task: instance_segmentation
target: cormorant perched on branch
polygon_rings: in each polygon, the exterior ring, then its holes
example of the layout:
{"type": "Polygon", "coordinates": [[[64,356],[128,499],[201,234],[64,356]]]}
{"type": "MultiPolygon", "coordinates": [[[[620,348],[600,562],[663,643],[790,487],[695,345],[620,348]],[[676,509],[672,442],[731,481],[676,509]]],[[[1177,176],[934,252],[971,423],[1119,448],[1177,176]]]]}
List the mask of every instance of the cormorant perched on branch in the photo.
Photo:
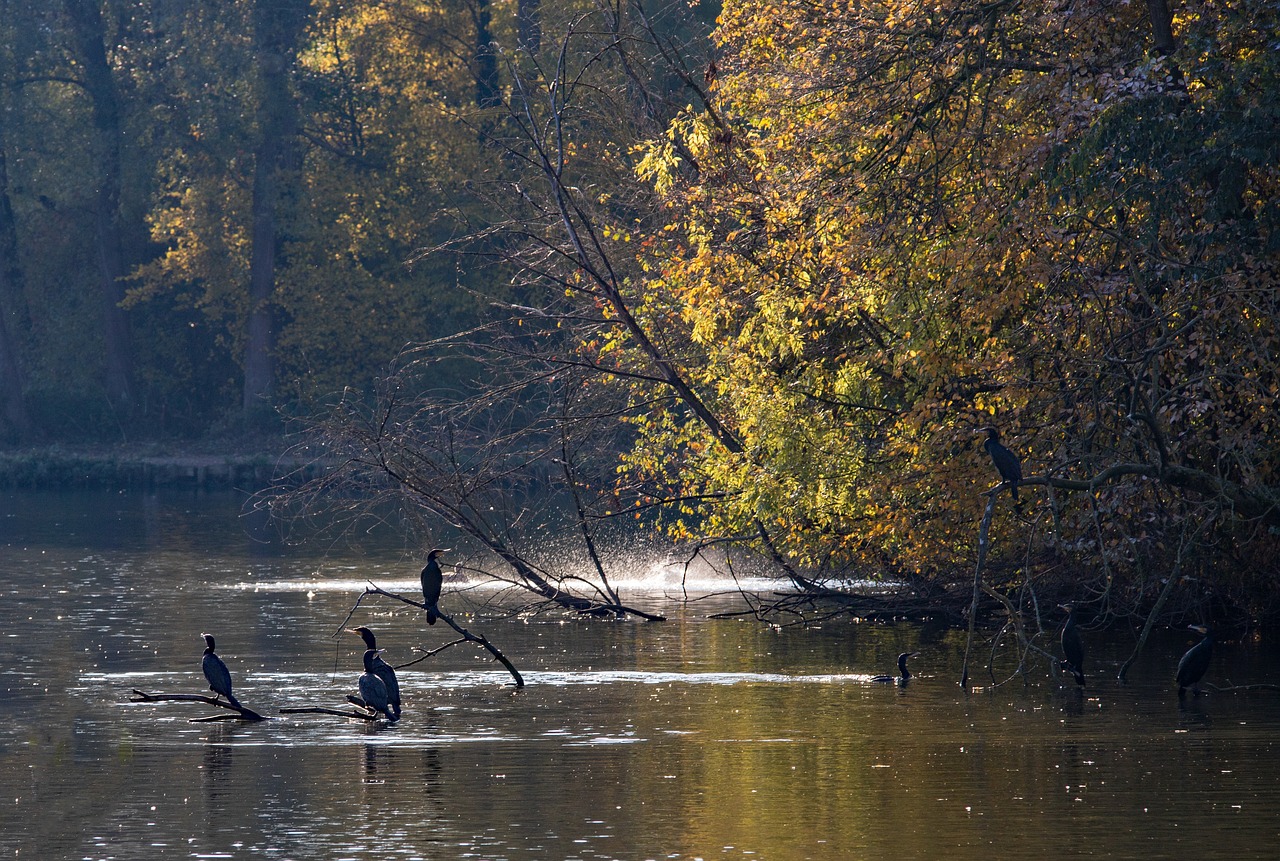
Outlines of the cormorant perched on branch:
{"type": "Polygon", "coordinates": [[[215,640],[212,635],[205,633],[201,635],[205,639],[206,646],[202,660],[202,669],[212,691],[221,696],[225,696],[229,703],[236,708],[243,711],[243,708],[232,693],[232,683],[230,674],[224,662],[215,653],[215,640]]]}
{"type": "Polygon", "coordinates": [[[1212,655],[1213,633],[1209,628],[1201,625],[1190,625],[1188,629],[1197,631],[1203,635],[1203,639],[1185,653],[1179,661],[1176,677],[1179,698],[1183,698],[1186,688],[1191,687],[1194,693],[1198,694],[1198,684],[1208,669],[1212,655]]]}
{"type": "Polygon", "coordinates": [[[378,658],[379,650],[373,649],[367,649],[363,656],[364,671],[359,680],[359,689],[360,695],[367,708],[385,716],[389,722],[395,722],[398,718],[389,711],[389,698],[386,686],[375,672],[374,661],[378,658]]]}
{"type": "Polygon", "coordinates": [[[375,635],[367,626],[359,626],[353,629],[346,629],[350,632],[361,636],[365,644],[367,650],[375,650],[376,653],[373,660],[373,672],[383,683],[386,689],[389,705],[397,720],[401,714],[401,699],[397,676],[393,667],[382,659],[380,652],[377,648],[375,635]]]}
{"type": "Polygon", "coordinates": [[[988,434],[983,446],[991,458],[1002,480],[1009,483],[1012,497],[1016,505],[1018,501],[1018,482],[1022,477],[1022,471],[1019,458],[1010,450],[1001,444],[999,433],[994,427],[979,428],[976,432],[988,434]]]}
{"type": "Polygon", "coordinates": [[[434,549],[429,552],[427,562],[421,573],[421,582],[424,601],[427,611],[427,623],[434,626],[439,614],[437,606],[441,593],[443,582],[443,573],[437,560],[438,556],[447,550],[444,549],[434,549]]]}
{"type": "Polygon", "coordinates": [[[1078,686],[1084,687],[1086,682],[1083,670],[1084,647],[1078,630],[1076,626],[1076,610],[1074,605],[1060,605],[1061,609],[1067,611],[1068,616],[1061,633],[1061,642],[1064,658],[1061,662],[1062,667],[1072,673],[1078,686]]]}
{"type": "Polygon", "coordinates": [[[907,684],[912,675],[908,669],[907,664],[907,660],[912,657],[918,656],[918,652],[900,653],[897,660],[900,676],[881,675],[875,676],[870,681],[880,683],[895,683],[899,685],[903,685],[907,684]]]}

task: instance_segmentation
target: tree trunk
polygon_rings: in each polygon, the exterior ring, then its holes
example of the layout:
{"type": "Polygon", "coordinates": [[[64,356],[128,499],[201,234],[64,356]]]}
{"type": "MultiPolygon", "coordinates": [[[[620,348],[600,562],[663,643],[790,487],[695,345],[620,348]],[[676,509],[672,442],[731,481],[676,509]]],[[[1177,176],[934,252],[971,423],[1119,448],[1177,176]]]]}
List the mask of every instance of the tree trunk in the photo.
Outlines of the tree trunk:
{"type": "Polygon", "coordinates": [[[1156,52],[1161,56],[1168,56],[1176,51],[1176,41],[1172,30],[1173,17],[1166,0],[1148,0],[1148,9],[1156,52]]]}
{"type": "Polygon", "coordinates": [[[66,7],[85,88],[92,101],[93,159],[96,170],[96,190],[93,203],[105,361],[105,385],[108,398],[117,409],[125,413],[133,410],[134,398],[132,357],[127,319],[122,306],[125,269],[120,218],[122,136],[119,92],[106,55],[104,27],[100,7],[90,0],[66,0],[66,7]]]}
{"type": "Polygon", "coordinates": [[[475,72],[477,105],[482,108],[493,108],[503,103],[499,83],[497,56],[493,43],[489,0],[476,0],[473,12],[475,31],[475,72]]]}
{"type": "Polygon", "coordinates": [[[18,350],[10,335],[13,330],[9,324],[12,309],[20,306],[23,301],[23,275],[18,254],[17,231],[8,190],[6,153],[0,140],[0,420],[0,434],[18,442],[29,441],[34,435],[34,427],[25,405],[23,373],[17,358],[18,350]]]}
{"type": "Polygon", "coordinates": [[[298,43],[309,12],[309,0],[257,0],[254,10],[254,36],[257,59],[259,93],[253,186],[249,302],[244,367],[243,411],[248,425],[259,424],[272,403],[276,370],[275,348],[277,327],[275,292],[282,238],[282,202],[295,191],[299,180],[298,114],[289,79],[298,43]]]}

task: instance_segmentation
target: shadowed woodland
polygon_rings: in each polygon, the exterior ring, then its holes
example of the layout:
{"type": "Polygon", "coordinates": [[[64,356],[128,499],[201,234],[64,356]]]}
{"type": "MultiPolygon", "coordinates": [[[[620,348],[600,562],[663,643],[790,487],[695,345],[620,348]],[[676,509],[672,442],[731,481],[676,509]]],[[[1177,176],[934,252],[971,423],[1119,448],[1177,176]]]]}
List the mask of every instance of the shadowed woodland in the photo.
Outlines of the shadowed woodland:
{"type": "Polygon", "coordinates": [[[1242,624],[1272,620],[1280,606],[1280,414],[1279,53],[1277,9],[1261,2],[1019,3],[586,3],[249,0],[234,3],[0,2],[0,361],[4,434],[13,446],[150,439],[195,442],[212,433],[286,433],[291,457],[325,466],[323,477],[258,496],[279,515],[339,514],[349,526],[392,508],[426,548],[457,539],[538,605],[609,617],[637,613],[611,585],[598,548],[606,535],[660,529],[721,567],[752,560],[786,574],[795,592],[749,598],[749,612],[781,625],[838,614],[1002,619],[1026,643],[1069,601],[1085,625],[1242,624]],[[548,533],[575,535],[574,548],[546,547],[548,533]]]}

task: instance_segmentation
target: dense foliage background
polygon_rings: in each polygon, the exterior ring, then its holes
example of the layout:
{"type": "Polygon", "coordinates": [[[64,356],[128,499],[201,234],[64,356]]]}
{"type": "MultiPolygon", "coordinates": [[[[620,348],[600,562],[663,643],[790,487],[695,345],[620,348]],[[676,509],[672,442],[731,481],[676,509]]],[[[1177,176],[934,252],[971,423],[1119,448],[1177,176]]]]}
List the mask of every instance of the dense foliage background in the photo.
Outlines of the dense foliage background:
{"type": "Polygon", "coordinates": [[[975,430],[994,425],[1023,461],[1022,505],[1002,496],[992,532],[994,589],[1025,602],[1040,594],[1090,601],[1100,613],[1275,613],[1280,525],[1279,300],[1280,26],[1275,5],[1255,1],[1119,4],[872,0],[704,4],[468,2],[254,0],[189,4],[1,1],[0,358],[8,439],[192,434],[320,410],[328,444],[352,465],[344,480],[390,483],[501,553],[514,544],[469,516],[515,486],[565,488],[579,524],[637,517],[698,541],[755,547],[815,594],[847,574],[887,576],[939,601],[973,567],[986,492],[997,482],[975,430]]]}

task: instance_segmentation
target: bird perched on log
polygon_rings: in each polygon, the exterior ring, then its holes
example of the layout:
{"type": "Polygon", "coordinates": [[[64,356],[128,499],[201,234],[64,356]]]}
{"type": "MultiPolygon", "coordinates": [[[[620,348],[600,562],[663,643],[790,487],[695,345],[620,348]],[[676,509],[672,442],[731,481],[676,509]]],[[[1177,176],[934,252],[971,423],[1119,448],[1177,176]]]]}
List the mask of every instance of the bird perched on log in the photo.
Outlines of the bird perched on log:
{"type": "Polygon", "coordinates": [[[878,683],[894,683],[900,685],[906,685],[912,675],[907,666],[907,660],[920,654],[916,652],[900,653],[897,660],[899,671],[899,676],[882,675],[874,676],[870,681],[878,683]]]}
{"type": "Polygon", "coordinates": [[[1179,699],[1183,697],[1187,688],[1192,688],[1194,695],[1199,693],[1198,684],[1208,669],[1211,660],[1214,635],[1210,629],[1201,625],[1190,625],[1188,629],[1197,631],[1203,635],[1202,640],[1186,652],[1179,661],[1176,677],[1179,699]]]}
{"type": "Polygon", "coordinates": [[[368,649],[364,652],[363,659],[364,671],[359,680],[359,692],[362,700],[367,708],[386,717],[389,722],[395,722],[398,718],[392,714],[389,707],[389,696],[386,686],[376,673],[374,667],[374,663],[379,654],[379,650],[373,649],[368,649]]]}
{"type": "Polygon", "coordinates": [[[203,632],[202,636],[206,645],[202,660],[202,671],[209,684],[209,689],[213,691],[220,696],[224,696],[231,705],[237,709],[243,711],[243,707],[232,694],[232,683],[230,674],[225,664],[215,652],[215,638],[211,635],[203,632]]]}
{"type": "Polygon", "coordinates": [[[1080,687],[1084,687],[1086,683],[1085,676],[1083,672],[1084,648],[1076,623],[1076,609],[1074,605],[1058,605],[1069,614],[1061,632],[1061,642],[1064,658],[1060,663],[1061,667],[1072,673],[1076,682],[1080,687]]]}
{"type": "Polygon", "coordinates": [[[424,601],[427,612],[427,621],[429,625],[434,625],[439,615],[438,605],[443,583],[443,573],[437,559],[443,553],[448,551],[444,549],[434,549],[429,552],[426,564],[421,573],[421,582],[424,601]]]}
{"type": "Polygon", "coordinates": [[[394,668],[381,657],[381,650],[377,650],[376,639],[372,631],[366,626],[359,626],[353,629],[346,629],[351,633],[357,634],[362,637],[367,650],[375,650],[372,668],[373,673],[382,681],[386,689],[389,704],[396,719],[401,716],[401,704],[400,689],[394,668]]]}
{"type": "Polygon", "coordinates": [[[987,437],[983,446],[991,458],[997,470],[1003,481],[1009,483],[1012,497],[1016,507],[1018,503],[1018,482],[1022,477],[1022,470],[1019,458],[1009,449],[1000,442],[999,432],[993,427],[986,427],[977,429],[976,433],[986,433],[987,437]]]}

